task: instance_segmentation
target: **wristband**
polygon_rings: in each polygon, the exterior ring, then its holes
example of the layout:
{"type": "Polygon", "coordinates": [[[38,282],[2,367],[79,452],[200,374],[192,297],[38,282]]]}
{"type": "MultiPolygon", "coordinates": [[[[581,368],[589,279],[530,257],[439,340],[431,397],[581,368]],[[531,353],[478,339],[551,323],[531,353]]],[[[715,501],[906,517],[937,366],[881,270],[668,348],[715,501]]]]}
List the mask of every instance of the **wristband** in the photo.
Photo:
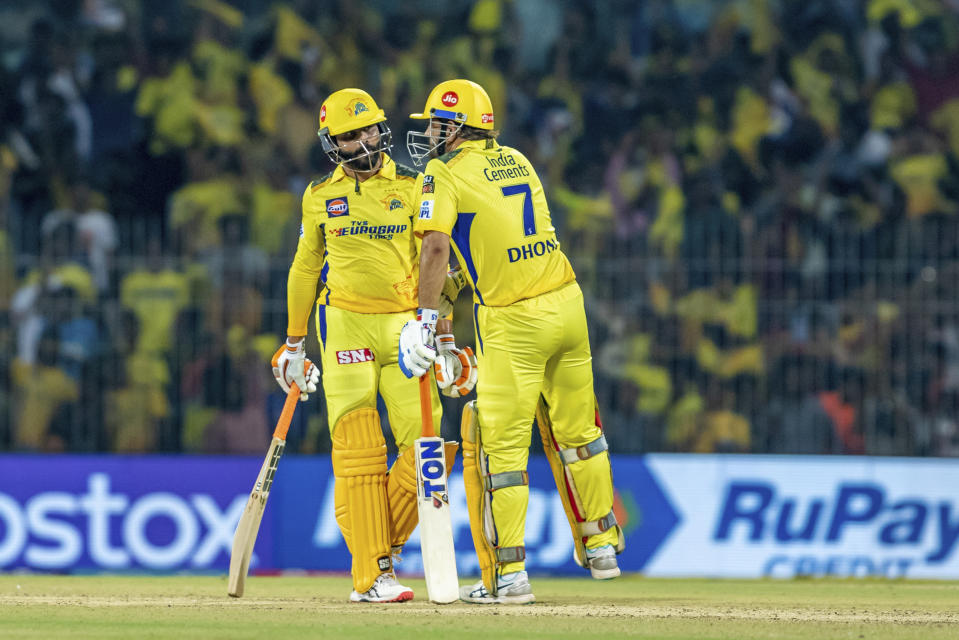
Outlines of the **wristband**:
{"type": "Polygon", "coordinates": [[[417,308],[417,320],[430,327],[431,330],[435,331],[438,318],[438,311],[434,309],[417,308]]]}

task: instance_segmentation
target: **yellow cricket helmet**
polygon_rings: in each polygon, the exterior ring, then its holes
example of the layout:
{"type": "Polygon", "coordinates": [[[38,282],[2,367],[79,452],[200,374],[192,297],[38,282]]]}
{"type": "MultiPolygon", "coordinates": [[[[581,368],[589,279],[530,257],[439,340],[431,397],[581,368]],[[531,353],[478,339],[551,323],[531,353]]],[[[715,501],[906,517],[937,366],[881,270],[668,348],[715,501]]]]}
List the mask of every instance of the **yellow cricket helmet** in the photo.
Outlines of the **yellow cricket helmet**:
{"type": "Polygon", "coordinates": [[[335,136],[352,130],[364,128],[387,120],[384,112],[367,92],[354,88],[348,88],[334,92],[321,105],[319,116],[319,124],[320,128],[318,134],[322,137],[325,133],[331,136],[335,136]]]}
{"type": "Polygon", "coordinates": [[[494,127],[494,115],[491,100],[482,86],[469,80],[461,79],[453,79],[438,84],[429,95],[422,113],[409,114],[411,119],[419,119],[442,118],[452,120],[463,125],[491,131],[494,127]]]}
{"type": "Polygon", "coordinates": [[[438,136],[430,134],[430,129],[423,133],[412,131],[407,132],[407,148],[411,158],[416,165],[421,165],[428,157],[442,155],[447,147],[447,142],[464,126],[490,131],[494,129],[494,115],[491,101],[485,90],[477,83],[463,79],[456,79],[443,82],[434,88],[427,99],[423,112],[410,114],[411,119],[440,119],[445,121],[438,136]]]}
{"type": "Polygon", "coordinates": [[[333,162],[339,164],[349,164],[366,157],[376,157],[379,152],[387,152],[391,149],[392,135],[386,121],[385,113],[367,92],[356,88],[347,88],[335,92],[325,99],[320,108],[319,121],[320,128],[317,133],[321,141],[323,149],[333,162]],[[335,136],[354,130],[366,128],[377,124],[380,135],[379,144],[371,148],[361,143],[363,150],[357,155],[345,156],[334,139],[335,136]]]}

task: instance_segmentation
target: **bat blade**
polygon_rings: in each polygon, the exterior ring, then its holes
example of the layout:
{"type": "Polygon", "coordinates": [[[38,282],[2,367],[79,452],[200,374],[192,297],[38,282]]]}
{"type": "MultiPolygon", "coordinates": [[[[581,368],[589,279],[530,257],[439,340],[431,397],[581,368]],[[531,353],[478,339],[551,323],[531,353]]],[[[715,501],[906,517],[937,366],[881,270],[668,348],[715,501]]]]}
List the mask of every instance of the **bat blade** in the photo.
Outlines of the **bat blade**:
{"type": "Polygon", "coordinates": [[[443,438],[438,437],[423,437],[415,441],[419,524],[421,537],[421,547],[425,577],[429,599],[434,603],[445,604],[459,600],[459,589],[448,493],[445,455],[443,438]]]}
{"type": "Polygon", "coordinates": [[[278,465],[285,448],[286,437],[300,394],[299,388],[293,383],[287,396],[273,435],[271,443],[235,532],[231,555],[228,583],[228,596],[241,597],[244,591],[245,582],[257,535],[278,465]]]}
{"type": "Polygon", "coordinates": [[[228,594],[233,597],[242,597],[246,578],[255,543],[279,460],[285,447],[285,440],[274,437],[249,498],[237,526],[232,547],[228,584],[228,594]]]}

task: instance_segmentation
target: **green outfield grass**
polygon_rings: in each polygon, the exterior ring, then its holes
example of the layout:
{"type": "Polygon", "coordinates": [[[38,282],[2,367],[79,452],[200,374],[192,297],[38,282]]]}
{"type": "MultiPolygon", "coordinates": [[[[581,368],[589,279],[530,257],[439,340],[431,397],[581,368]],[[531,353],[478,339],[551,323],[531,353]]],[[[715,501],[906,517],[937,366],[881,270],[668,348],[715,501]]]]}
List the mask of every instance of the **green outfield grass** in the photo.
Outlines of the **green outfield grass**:
{"type": "Polygon", "coordinates": [[[649,579],[631,576],[607,582],[578,579],[532,579],[537,604],[526,606],[432,605],[425,600],[425,586],[421,580],[403,580],[418,592],[414,602],[391,605],[350,604],[345,600],[351,585],[346,577],[257,577],[249,579],[245,598],[227,598],[225,577],[137,577],[20,575],[0,574],[0,638],[248,638],[290,640],[298,638],[373,638],[388,640],[440,638],[496,640],[514,638],[708,638],[738,640],[749,638],[959,639],[959,583],[852,580],[756,581],[649,579]]]}

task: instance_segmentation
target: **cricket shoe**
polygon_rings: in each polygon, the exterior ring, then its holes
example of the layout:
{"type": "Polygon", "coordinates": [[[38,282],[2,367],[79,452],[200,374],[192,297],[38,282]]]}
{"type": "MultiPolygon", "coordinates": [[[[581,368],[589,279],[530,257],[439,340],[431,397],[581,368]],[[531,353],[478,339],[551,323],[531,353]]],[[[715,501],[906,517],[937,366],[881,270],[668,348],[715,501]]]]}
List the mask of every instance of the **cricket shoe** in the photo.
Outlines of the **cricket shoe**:
{"type": "Polygon", "coordinates": [[[460,598],[463,602],[478,604],[530,604],[536,601],[528,580],[528,575],[526,571],[519,571],[497,577],[497,595],[490,594],[481,580],[471,586],[460,587],[460,598]]]}
{"type": "Polygon", "coordinates": [[[618,566],[615,550],[612,545],[608,544],[594,549],[587,549],[586,554],[587,562],[592,578],[602,580],[611,579],[620,576],[621,572],[618,566]]]}
{"type": "Polygon", "coordinates": [[[395,575],[391,572],[387,572],[378,576],[371,588],[367,592],[360,593],[354,590],[350,593],[350,602],[370,602],[377,603],[400,602],[412,600],[414,596],[413,590],[398,583],[395,575]]]}

